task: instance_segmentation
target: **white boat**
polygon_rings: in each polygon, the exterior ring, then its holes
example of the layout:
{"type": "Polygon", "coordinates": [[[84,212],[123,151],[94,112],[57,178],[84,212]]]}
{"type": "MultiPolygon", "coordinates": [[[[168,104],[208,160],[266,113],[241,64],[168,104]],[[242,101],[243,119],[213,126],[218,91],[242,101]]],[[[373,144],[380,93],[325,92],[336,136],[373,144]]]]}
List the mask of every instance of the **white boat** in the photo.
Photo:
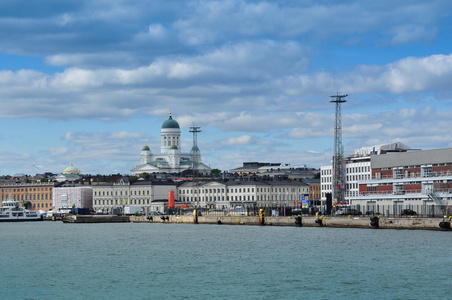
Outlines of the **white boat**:
{"type": "Polygon", "coordinates": [[[3,201],[0,213],[0,222],[7,222],[30,221],[43,221],[43,215],[35,211],[31,211],[20,206],[20,202],[16,200],[10,198],[9,200],[3,201]]]}

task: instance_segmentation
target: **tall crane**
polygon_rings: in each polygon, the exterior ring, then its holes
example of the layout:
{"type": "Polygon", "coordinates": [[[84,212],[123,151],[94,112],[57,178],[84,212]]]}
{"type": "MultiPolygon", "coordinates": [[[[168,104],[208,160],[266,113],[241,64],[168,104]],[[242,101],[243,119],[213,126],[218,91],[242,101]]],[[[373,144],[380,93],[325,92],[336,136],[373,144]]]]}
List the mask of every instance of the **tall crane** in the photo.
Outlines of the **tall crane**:
{"type": "Polygon", "coordinates": [[[332,171],[332,198],[335,199],[336,203],[340,203],[343,202],[345,189],[346,189],[346,183],[344,154],[342,142],[341,108],[341,104],[348,101],[344,99],[349,95],[341,95],[338,94],[330,97],[334,99],[329,101],[335,104],[336,108],[335,113],[334,143],[334,149],[332,171]]]}

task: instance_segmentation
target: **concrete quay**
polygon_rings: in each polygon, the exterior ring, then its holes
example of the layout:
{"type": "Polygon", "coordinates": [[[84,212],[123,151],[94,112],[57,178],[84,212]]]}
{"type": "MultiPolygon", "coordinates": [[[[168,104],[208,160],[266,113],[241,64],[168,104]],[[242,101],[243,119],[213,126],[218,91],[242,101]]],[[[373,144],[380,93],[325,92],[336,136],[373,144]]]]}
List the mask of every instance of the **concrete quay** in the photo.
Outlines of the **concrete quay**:
{"type": "Polygon", "coordinates": [[[65,223],[111,223],[130,222],[130,218],[128,216],[106,215],[69,215],[64,217],[63,216],[62,221],[65,223]]]}
{"type": "MultiPolygon", "coordinates": [[[[444,221],[450,223],[450,219],[436,218],[417,218],[402,217],[398,218],[394,217],[375,217],[378,221],[378,225],[372,224],[370,217],[331,217],[319,216],[321,217],[310,216],[302,217],[301,226],[296,223],[296,216],[286,217],[265,217],[264,226],[287,226],[310,227],[350,228],[401,229],[432,230],[452,231],[450,228],[441,228],[440,223],[444,221]]],[[[130,216],[130,222],[139,223],[139,222],[148,223],[177,223],[200,224],[248,225],[259,225],[259,216],[197,216],[197,223],[194,216],[185,215],[179,216],[170,215],[168,216],[153,216],[152,221],[143,216],[130,216]]]]}

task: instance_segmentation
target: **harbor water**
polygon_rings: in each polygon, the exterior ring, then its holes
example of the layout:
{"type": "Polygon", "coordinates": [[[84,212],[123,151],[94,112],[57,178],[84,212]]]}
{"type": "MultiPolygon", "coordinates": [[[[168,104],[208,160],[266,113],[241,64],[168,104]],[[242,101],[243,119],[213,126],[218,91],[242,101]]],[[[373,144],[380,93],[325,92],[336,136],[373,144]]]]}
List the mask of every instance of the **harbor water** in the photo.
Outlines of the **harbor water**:
{"type": "Polygon", "coordinates": [[[65,224],[60,222],[1,223],[0,260],[0,299],[261,299],[435,299],[448,298],[452,293],[452,233],[440,231],[321,228],[309,227],[243,226],[135,223],[93,224],[65,224]]]}

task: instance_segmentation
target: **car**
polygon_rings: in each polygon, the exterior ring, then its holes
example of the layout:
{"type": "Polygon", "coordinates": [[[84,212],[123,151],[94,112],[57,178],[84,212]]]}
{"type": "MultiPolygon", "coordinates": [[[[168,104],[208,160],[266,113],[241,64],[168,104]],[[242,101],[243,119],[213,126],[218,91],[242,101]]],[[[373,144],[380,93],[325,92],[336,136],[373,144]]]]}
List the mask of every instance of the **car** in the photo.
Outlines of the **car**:
{"type": "Polygon", "coordinates": [[[402,216],[406,215],[404,216],[412,215],[410,216],[417,215],[416,211],[415,211],[411,209],[403,209],[401,212],[401,216],[402,216]]]}
{"type": "Polygon", "coordinates": [[[346,208],[340,208],[336,210],[335,214],[338,215],[344,215],[346,211],[346,208]]]}
{"type": "Polygon", "coordinates": [[[366,211],[366,213],[364,214],[369,215],[380,215],[380,212],[375,211],[373,210],[369,210],[371,211],[366,211]]]}
{"type": "Polygon", "coordinates": [[[345,210],[345,215],[362,215],[362,212],[356,209],[351,209],[353,208],[345,210]]]}

